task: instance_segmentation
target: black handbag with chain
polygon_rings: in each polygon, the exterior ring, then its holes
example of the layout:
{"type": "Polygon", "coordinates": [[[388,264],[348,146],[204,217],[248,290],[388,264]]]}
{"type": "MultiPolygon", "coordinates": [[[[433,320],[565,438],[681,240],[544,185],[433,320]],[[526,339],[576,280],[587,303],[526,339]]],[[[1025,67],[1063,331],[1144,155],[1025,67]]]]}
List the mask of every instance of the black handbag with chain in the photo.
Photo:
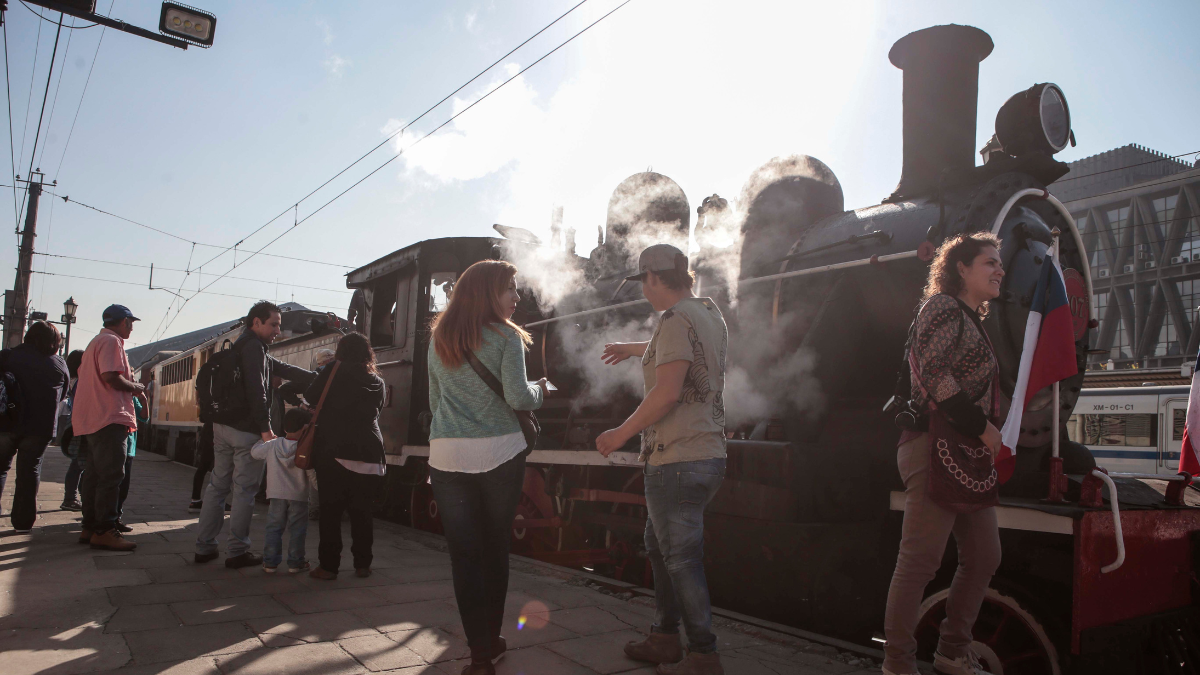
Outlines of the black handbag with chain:
{"type": "MultiPolygon", "coordinates": [[[[536,445],[541,429],[539,421],[533,411],[519,410],[513,409],[519,423],[527,444],[526,448],[520,455],[524,457],[529,455],[536,445]]],[[[479,360],[473,352],[468,352],[467,359],[472,368],[491,390],[507,405],[507,401],[504,396],[502,384],[479,360]]]]}

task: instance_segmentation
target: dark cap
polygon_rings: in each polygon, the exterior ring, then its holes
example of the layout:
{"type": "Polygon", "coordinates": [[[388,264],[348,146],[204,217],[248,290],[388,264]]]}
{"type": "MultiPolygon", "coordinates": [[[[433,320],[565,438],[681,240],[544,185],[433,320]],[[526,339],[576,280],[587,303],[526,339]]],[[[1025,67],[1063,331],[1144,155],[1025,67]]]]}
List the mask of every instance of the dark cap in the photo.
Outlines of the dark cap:
{"type": "Polygon", "coordinates": [[[667,244],[657,244],[644,249],[639,258],[637,274],[625,277],[627,281],[643,281],[646,272],[659,272],[675,270],[686,273],[688,269],[688,258],[684,253],[674,246],[667,244]]]}
{"type": "Polygon", "coordinates": [[[102,318],[103,325],[119,321],[127,318],[135,321],[139,321],[126,306],[115,304],[109,306],[103,311],[102,318]]]}

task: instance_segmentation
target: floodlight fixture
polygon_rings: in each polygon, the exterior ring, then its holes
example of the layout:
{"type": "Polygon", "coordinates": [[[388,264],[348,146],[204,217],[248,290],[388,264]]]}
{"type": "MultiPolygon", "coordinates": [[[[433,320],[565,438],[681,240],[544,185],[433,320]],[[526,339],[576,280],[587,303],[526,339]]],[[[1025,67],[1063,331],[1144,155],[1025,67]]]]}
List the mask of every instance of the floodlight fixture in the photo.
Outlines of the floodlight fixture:
{"type": "Polygon", "coordinates": [[[206,48],[212,46],[215,34],[216,17],[211,13],[183,4],[172,2],[164,2],[161,9],[159,29],[162,34],[182,39],[192,44],[206,48]]]}
{"type": "Polygon", "coordinates": [[[1041,153],[1052,155],[1075,143],[1068,104],[1061,88],[1052,83],[1040,83],[1009,98],[1000,109],[996,118],[996,137],[1006,154],[1017,156],[1032,153],[1041,153]]]}

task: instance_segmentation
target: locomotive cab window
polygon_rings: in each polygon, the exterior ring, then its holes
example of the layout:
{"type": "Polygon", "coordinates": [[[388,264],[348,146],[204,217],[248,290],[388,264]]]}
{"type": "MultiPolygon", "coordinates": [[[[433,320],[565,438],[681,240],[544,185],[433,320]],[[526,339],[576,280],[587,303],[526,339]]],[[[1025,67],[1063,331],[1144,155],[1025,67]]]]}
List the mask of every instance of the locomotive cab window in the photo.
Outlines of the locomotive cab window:
{"type": "Polygon", "coordinates": [[[373,286],[371,314],[371,325],[370,336],[372,346],[376,348],[401,347],[406,343],[408,321],[411,272],[402,272],[390,274],[375,282],[373,286]]]}
{"type": "Polygon", "coordinates": [[[445,310],[458,275],[453,272],[433,272],[430,277],[429,296],[429,312],[438,313],[445,310]]]}

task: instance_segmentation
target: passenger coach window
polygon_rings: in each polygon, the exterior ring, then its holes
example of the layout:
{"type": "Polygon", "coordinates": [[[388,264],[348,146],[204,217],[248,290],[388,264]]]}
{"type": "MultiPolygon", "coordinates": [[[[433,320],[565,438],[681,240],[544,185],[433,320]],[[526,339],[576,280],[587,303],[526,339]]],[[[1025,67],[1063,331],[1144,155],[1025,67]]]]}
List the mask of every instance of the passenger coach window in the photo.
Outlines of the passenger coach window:
{"type": "Polygon", "coordinates": [[[430,302],[429,309],[430,313],[435,313],[443,311],[448,303],[450,294],[452,293],[457,274],[453,272],[436,272],[431,274],[429,293],[430,302]]]}
{"type": "Polygon", "coordinates": [[[1172,410],[1173,415],[1172,424],[1172,441],[1181,442],[1183,439],[1184,428],[1186,420],[1186,409],[1177,409],[1172,410]]]}
{"type": "Polygon", "coordinates": [[[1157,414],[1141,414],[1109,415],[1083,415],[1083,437],[1082,442],[1086,445],[1102,445],[1136,447],[1157,447],[1157,414]]]}
{"type": "Polygon", "coordinates": [[[395,332],[396,287],[396,277],[391,275],[377,281],[373,286],[373,297],[371,301],[371,317],[370,336],[372,346],[378,348],[392,346],[395,332]]]}

